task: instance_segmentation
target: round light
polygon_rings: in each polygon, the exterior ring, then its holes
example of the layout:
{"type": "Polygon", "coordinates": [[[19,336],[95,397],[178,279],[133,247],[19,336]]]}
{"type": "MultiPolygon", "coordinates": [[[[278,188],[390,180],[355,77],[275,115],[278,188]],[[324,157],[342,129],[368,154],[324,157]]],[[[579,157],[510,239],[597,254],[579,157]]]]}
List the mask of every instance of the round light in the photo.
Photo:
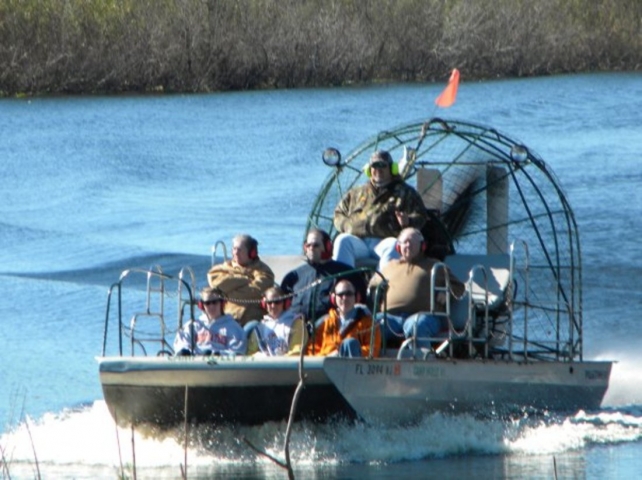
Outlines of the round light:
{"type": "Polygon", "coordinates": [[[335,148],[326,148],[323,153],[322,158],[325,164],[332,167],[336,167],[340,165],[341,159],[341,155],[339,151],[335,148]]]}
{"type": "Polygon", "coordinates": [[[526,147],[522,145],[514,145],[510,151],[510,155],[512,160],[519,163],[524,162],[528,159],[528,151],[526,147]]]}

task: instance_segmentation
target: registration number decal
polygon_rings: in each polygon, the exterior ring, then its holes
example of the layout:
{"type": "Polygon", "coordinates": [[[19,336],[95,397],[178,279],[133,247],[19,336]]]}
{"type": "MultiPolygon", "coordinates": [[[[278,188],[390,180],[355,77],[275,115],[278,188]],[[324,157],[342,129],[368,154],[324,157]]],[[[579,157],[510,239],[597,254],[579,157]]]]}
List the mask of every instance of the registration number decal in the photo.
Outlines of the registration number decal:
{"type": "Polygon", "coordinates": [[[384,364],[378,363],[356,363],[355,366],[355,373],[358,375],[373,375],[392,376],[396,376],[400,375],[401,371],[401,364],[392,364],[388,363],[384,364]]]}

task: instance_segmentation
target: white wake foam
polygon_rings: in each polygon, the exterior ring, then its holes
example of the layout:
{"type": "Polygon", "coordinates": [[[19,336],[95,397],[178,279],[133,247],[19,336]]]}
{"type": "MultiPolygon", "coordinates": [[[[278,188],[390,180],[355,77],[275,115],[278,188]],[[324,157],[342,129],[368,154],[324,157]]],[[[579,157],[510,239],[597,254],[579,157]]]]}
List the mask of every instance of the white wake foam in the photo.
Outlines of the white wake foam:
{"type": "MultiPolygon", "coordinates": [[[[202,427],[190,429],[187,452],[182,428],[152,438],[149,433],[116,427],[103,400],[92,405],[78,410],[46,415],[37,420],[29,419],[0,437],[0,443],[13,478],[34,478],[36,462],[45,478],[61,475],[79,478],[116,478],[121,471],[131,472],[134,464],[140,478],[180,478],[180,470],[186,456],[190,471],[206,471],[244,466],[261,471],[275,471],[272,463],[249,448],[244,440],[282,459],[285,423],[271,423],[254,427],[202,427]]],[[[297,465],[318,469],[351,463],[374,465],[469,454],[476,455],[510,454],[525,455],[550,455],[583,448],[589,445],[639,441],[642,437],[642,412],[606,409],[595,413],[580,412],[572,417],[550,415],[531,417],[527,414],[511,420],[460,415],[433,414],[411,427],[381,428],[358,423],[339,422],[321,425],[305,423],[297,424],[293,430],[290,446],[292,462],[297,465]]]]}

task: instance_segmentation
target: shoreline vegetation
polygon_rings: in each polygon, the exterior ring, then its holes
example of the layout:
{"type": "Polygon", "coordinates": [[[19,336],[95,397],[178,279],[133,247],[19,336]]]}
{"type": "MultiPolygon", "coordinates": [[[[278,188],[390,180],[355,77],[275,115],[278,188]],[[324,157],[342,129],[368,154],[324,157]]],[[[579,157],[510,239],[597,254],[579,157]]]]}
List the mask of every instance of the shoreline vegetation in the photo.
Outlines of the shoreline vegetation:
{"type": "Polygon", "coordinates": [[[455,67],[468,79],[522,77],[595,71],[642,70],[642,2],[635,0],[201,0],[0,0],[0,97],[65,94],[178,93],[281,88],[336,86],[394,81],[444,81],[455,67]]]}

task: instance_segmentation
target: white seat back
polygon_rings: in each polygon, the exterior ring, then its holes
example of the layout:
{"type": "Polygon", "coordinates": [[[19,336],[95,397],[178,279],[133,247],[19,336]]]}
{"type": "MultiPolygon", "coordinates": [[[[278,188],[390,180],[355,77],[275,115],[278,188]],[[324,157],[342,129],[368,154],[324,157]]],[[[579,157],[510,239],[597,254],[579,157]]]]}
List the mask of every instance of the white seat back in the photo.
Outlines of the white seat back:
{"type": "Polygon", "coordinates": [[[446,257],[445,262],[460,281],[465,282],[469,279],[474,267],[478,265],[482,265],[487,277],[487,284],[483,272],[480,268],[475,269],[472,281],[472,291],[473,301],[477,304],[485,304],[486,285],[487,285],[489,310],[495,308],[504,303],[506,290],[510,282],[510,256],[505,254],[475,255],[463,254],[457,254],[446,257]]]}

